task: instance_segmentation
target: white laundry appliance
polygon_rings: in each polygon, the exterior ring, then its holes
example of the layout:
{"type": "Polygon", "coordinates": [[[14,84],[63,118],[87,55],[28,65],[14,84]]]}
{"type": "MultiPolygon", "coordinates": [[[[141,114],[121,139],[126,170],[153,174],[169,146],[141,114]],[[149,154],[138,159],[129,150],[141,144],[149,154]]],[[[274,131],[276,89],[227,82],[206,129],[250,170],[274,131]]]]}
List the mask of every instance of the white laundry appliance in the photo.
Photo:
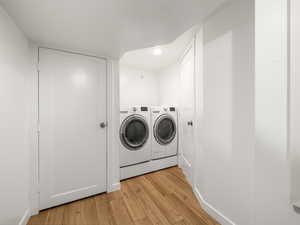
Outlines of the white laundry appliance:
{"type": "Polygon", "coordinates": [[[152,159],[158,159],[177,155],[178,149],[178,116],[176,107],[171,107],[164,106],[160,107],[151,107],[151,118],[152,140],[152,159]]]}
{"type": "Polygon", "coordinates": [[[150,111],[149,107],[143,106],[138,106],[125,109],[121,109],[120,114],[120,127],[119,131],[120,147],[120,168],[145,162],[151,160],[151,143],[150,120],[150,111]]]}
{"type": "MultiPolygon", "coordinates": [[[[153,128],[151,124],[151,115],[150,108],[146,107],[134,107],[127,109],[122,109],[120,115],[121,120],[120,133],[120,179],[123,180],[132,177],[138,176],[147,173],[170,167],[178,165],[177,150],[177,129],[174,136],[172,131],[172,138],[167,138],[161,133],[159,133],[159,137],[166,143],[169,141],[165,139],[169,139],[170,144],[165,144],[163,148],[163,154],[159,155],[163,157],[153,159],[152,154],[152,143],[154,138],[153,133],[153,128]]],[[[176,109],[173,106],[163,113],[169,115],[173,125],[168,129],[175,129],[177,126],[176,109]]],[[[158,125],[157,129],[169,124],[169,122],[163,119],[162,125],[158,125]]]]}

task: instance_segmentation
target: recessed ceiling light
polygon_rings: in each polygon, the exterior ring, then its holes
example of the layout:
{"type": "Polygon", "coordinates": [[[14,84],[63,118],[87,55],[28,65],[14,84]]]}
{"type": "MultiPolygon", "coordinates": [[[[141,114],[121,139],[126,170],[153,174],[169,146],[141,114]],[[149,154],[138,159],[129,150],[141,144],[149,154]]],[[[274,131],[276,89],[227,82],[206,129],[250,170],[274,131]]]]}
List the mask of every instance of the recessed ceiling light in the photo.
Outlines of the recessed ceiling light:
{"type": "Polygon", "coordinates": [[[162,50],[160,48],[156,48],[153,50],[153,54],[156,55],[161,55],[162,54],[162,50]]]}

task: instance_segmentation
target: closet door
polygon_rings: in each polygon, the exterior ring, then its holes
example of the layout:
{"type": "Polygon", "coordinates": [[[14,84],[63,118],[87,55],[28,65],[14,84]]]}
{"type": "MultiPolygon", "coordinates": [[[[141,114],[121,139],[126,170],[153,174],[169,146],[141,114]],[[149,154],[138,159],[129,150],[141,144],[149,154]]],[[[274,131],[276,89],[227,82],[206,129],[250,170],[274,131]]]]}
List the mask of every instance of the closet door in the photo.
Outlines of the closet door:
{"type": "Polygon", "coordinates": [[[106,61],[102,59],[59,51],[40,48],[39,51],[39,107],[40,129],[39,147],[40,177],[40,209],[44,209],[106,191],[106,166],[107,162],[106,149],[106,61]]]}
{"type": "Polygon", "coordinates": [[[188,179],[191,184],[193,184],[193,171],[194,149],[194,127],[195,104],[195,100],[194,63],[194,45],[191,45],[184,57],[181,63],[181,83],[180,106],[180,112],[181,130],[179,142],[180,144],[180,165],[188,179]]]}

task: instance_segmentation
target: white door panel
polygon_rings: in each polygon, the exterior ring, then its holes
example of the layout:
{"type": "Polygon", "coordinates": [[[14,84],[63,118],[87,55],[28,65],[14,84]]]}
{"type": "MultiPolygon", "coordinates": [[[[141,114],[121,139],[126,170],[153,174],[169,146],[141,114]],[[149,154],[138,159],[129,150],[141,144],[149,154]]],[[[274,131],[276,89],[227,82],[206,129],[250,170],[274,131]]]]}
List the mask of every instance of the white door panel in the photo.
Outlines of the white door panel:
{"type": "Polygon", "coordinates": [[[39,49],[40,69],[39,77],[40,143],[40,207],[41,209],[50,207],[106,191],[106,129],[99,126],[101,122],[106,122],[106,61],[98,58],[45,49],[39,49]]]}
{"type": "Polygon", "coordinates": [[[180,164],[189,181],[192,183],[193,177],[193,173],[192,169],[194,156],[194,133],[193,124],[195,108],[195,99],[194,76],[194,50],[193,45],[187,52],[184,57],[181,64],[181,87],[180,110],[180,119],[181,125],[180,146],[181,150],[180,159],[180,164]]]}

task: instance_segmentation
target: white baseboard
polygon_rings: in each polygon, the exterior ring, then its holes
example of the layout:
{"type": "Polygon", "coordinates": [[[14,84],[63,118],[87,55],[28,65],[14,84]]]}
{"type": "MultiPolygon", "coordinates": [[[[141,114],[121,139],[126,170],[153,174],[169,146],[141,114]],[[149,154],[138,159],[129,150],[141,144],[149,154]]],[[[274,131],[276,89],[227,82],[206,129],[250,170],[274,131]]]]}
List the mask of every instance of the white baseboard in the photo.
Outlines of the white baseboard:
{"type": "Polygon", "coordinates": [[[193,183],[193,177],[192,166],[185,157],[181,154],[179,157],[179,160],[180,164],[179,162],[180,167],[182,170],[182,171],[186,177],[186,178],[191,185],[194,186],[192,185],[193,183]]]}
{"type": "Polygon", "coordinates": [[[24,214],[19,223],[17,224],[20,225],[27,225],[28,222],[31,216],[31,210],[29,209],[27,209],[24,214]]]}
{"type": "Polygon", "coordinates": [[[206,212],[211,216],[217,220],[220,224],[225,225],[236,225],[236,224],[220,212],[210,204],[206,201],[200,193],[199,189],[196,187],[193,188],[193,189],[196,196],[201,205],[206,212]]]}
{"type": "Polygon", "coordinates": [[[37,215],[39,212],[39,194],[37,190],[35,188],[35,190],[31,195],[30,201],[31,209],[31,215],[37,215]]]}
{"type": "Polygon", "coordinates": [[[118,183],[116,183],[112,184],[108,191],[107,190],[108,193],[117,191],[121,189],[121,185],[119,181],[118,183]]]}

